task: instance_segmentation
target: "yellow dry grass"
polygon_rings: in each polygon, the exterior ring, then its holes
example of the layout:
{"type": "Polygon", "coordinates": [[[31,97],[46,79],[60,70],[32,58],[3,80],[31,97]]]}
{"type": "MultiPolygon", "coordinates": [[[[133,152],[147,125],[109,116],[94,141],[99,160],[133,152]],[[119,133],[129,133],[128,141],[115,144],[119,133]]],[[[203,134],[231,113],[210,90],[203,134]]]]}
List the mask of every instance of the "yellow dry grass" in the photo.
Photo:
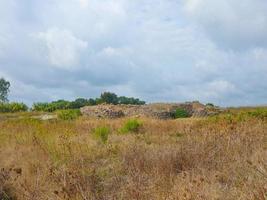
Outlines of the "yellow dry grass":
{"type": "Polygon", "coordinates": [[[142,119],[143,125],[139,133],[120,134],[119,131],[127,119],[109,120],[101,120],[81,118],[75,121],[41,121],[27,118],[21,119],[9,119],[0,121],[0,199],[37,200],[87,200],[95,199],[104,200],[109,199],[164,200],[202,200],[222,200],[251,199],[267,200],[267,123],[265,119],[249,118],[242,120],[231,120],[223,118],[209,119],[187,119],[163,121],[150,119],[142,119]],[[105,145],[97,140],[92,135],[94,129],[102,126],[110,127],[111,132],[105,145]]]}

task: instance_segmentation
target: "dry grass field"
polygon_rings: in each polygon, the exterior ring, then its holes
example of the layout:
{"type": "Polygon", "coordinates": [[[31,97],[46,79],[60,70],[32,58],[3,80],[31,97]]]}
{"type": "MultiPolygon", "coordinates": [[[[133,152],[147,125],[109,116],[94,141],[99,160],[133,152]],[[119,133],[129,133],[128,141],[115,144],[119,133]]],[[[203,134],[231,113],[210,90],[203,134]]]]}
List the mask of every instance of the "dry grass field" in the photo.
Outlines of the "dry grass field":
{"type": "Polygon", "coordinates": [[[137,119],[139,127],[124,126],[130,119],[103,120],[81,118],[71,121],[57,120],[43,121],[36,119],[32,119],[25,113],[21,118],[0,116],[0,200],[7,200],[73,200],[133,200],[234,200],[267,200],[267,127],[266,110],[259,113],[248,114],[250,109],[241,110],[233,110],[226,114],[214,117],[199,119],[156,120],[150,119],[137,119]]]}

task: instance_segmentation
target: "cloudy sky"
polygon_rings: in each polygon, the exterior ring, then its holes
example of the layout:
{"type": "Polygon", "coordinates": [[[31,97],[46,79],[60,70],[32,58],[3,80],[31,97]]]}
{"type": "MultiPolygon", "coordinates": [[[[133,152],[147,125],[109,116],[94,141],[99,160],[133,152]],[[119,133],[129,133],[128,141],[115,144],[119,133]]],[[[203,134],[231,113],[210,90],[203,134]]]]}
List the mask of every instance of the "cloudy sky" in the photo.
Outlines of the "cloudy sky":
{"type": "Polygon", "coordinates": [[[10,97],[11,101],[23,101],[27,103],[60,99],[66,99],[71,100],[77,97],[98,97],[102,91],[111,91],[121,95],[138,97],[150,102],[199,100],[203,102],[213,102],[222,106],[267,104],[267,0],[261,0],[44,0],[0,0],[0,76],[4,77],[10,81],[12,85],[10,97]]]}

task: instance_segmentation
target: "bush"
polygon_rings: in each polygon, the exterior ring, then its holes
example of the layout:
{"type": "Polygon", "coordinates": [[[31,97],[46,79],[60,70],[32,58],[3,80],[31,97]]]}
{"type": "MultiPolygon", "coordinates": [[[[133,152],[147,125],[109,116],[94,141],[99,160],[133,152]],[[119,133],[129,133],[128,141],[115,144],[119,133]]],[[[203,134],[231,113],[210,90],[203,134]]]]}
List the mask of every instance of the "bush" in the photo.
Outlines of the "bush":
{"type": "Polygon", "coordinates": [[[214,104],[210,103],[207,103],[206,106],[211,107],[215,107],[214,104]]]}
{"type": "Polygon", "coordinates": [[[180,118],[187,118],[191,116],[189,114],[185,109],[180,108],[176,109],[176,110],[174,114],[174,117],[175,119],[180,118]]]}
{"type": "Polygon", "coordinates": [[[266,108],[264,109],[258,108],[257,110],[248,112],[248,114],[249,116],[254,117],[260,119],[267,119],[267,109],[266,108]]]}
{"type": "Polygon", "coordinates": [[[107,144],[106,143],[108,139],[108,137],[110,133],[110,131],[109,127],[104,126],[102,127],[95,128],[93,133],[94,137],[101,141],[103,144],[107,144]]]}
{"type": "Polygon", "coordinates": [[[66,120],[74,120],[78,118],[78,117],[82,115],[81,114],[80,110],[61,110],[57,112],[57,115],[59,119],[66,120]]]}
{"type": "Polygon", "coordinates": [[[11,103],[0,103],[0,112],[4,113],[8,113],[8,112],[12,113],[19,112],[24,112],[28,110],[28,109],[27,105],[23,103],[18,103],[15,102],[11,103]]]}
{"type": "Polygon", "coordinates": [[[96,105],[96,103],[94,99],[89,99],[80,98],[76,99],[76,100],[69,103],[68,108],[73,109],[78,109],[83,107],[88,106],[96,105]]]}
{"type": "Polygon", "coordinates": [[[134,133],[138,133],[143,124],[142,122],[136,119],[129,119],[123,126],[120,131],[122,133],[130,133],[128,132],[134,133]]]}
{"type": "Polygon", "coordinates": [[[59,101],[55,101],[50,103],[34,103],[33,106],[32,110],[35,111],[52,112],[56,111],[57,110],[61,110],[70,109],[70,102],[63,100],[57,100],[59,101]]]}
{"type": "Polygon", "coordinates": [[[28,110],[27,104],[26,106],[24,103],[11,103],[9,104],[11,112],[24,112],[28,110]]]}
{"type": "Polygon", "coordinates": [[[9,107],[8,104],[4,103],[0,103],[0,112],[2,113],[11,112],[9,107]]]}

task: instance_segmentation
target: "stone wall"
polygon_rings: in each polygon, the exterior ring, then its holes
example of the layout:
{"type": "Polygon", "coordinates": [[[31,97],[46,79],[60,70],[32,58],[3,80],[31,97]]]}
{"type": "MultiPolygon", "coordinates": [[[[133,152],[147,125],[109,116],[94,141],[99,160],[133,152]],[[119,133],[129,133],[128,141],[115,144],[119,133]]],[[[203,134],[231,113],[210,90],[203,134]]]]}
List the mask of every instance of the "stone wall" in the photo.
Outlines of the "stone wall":
{"type": "Polygon", "coordinates": [[[189,102],[180,104],[176,103],[159,103],[144,105],[109,105],[105,104],[94,106],[89,106],[81,108],[82,114],[89,117],[100,118],[112,118],[129,117],[142,116],[160,119],[171,119],[177,108],[182,108],[188,112],[191,117],[204,117],[215,113],[209,110],[208,107],[198,102],[189,102]]]}

